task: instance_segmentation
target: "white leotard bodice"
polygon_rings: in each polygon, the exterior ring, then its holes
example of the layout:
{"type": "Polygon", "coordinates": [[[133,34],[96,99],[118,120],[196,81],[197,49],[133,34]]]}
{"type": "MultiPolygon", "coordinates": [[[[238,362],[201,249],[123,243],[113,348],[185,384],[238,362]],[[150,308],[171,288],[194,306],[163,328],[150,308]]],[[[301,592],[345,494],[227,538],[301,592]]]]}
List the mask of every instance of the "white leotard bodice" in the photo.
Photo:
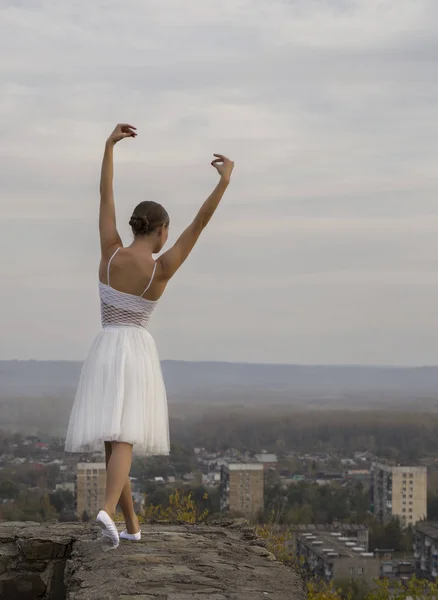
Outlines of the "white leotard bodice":
{"type": "Polygon", "coordinates": [[[101,321],[103,327],[114,326],[130,326],[139,327],[147,329],[152,313],[158,301],[147,300],[143,297],[150,287],[154,277],[156,269],[156,262],[148,285],[141,296],[118,291],[110,286],[110,267],[112,260],[120,248],[118,248],[111,257],[108,263],[107,272],[107,285],[99,281],[99,291],[101,306],[101,321]]]}

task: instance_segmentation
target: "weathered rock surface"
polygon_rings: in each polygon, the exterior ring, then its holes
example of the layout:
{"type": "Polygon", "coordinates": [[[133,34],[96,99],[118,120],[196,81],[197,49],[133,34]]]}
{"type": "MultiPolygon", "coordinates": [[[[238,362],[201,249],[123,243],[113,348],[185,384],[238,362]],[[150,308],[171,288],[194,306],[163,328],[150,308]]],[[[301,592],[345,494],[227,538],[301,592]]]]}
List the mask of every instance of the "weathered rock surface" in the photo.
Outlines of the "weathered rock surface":
{"type": "Polygon", "coordinates": [[[100,537],[100,530],[91,525],[52,523],[47,524],[21,523],[0,523],[0,600],[170,600],[305,600],[302,581],[296,573],[277,562],[251,528],[244,523],[231,521],[216,525],[148,525],[143,527],[143,538],[141,542],[122,542],[118,550],[109,549],[100,537]]]}

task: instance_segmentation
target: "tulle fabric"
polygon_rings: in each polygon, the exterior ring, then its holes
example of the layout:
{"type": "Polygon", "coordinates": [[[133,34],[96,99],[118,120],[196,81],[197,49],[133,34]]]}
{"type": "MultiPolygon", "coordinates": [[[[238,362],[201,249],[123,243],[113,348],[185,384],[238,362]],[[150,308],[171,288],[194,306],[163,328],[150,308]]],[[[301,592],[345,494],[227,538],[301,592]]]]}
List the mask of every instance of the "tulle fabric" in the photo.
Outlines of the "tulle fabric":
{"type": "Polygon", "coordinates": [[[101,450],[105,441],[118,441],[133,444],[135,453],[142,455],[168,455],[170,450],[167,400],[158,353],[153,338],[146,329],[132,326],[110,326],[103,328],[94,341],[83,367],[70,419],[66,440],[65,449],[70,452],[91,452],[101,450]]]}

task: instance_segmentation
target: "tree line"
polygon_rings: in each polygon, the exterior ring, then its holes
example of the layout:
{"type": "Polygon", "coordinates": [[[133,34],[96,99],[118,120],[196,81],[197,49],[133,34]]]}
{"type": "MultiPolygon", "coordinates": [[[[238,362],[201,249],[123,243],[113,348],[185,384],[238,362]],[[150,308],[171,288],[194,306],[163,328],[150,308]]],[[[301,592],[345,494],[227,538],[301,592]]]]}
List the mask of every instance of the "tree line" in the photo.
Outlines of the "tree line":
{"type": "Polygon", "coordinates": [[[418,412],[325,410],[301,411],[269,405],[269,400],[265,409],[242,407],[233,407],[209,409],[200,409],[197,417],[193,413],[189,419],[171,421],[173,442],[192,446],[201,446],[213,451],[234,448],[243,451],[259,452],[264,449],[274,452],[281,456],[290,452],[335,452],[340,456],[350,456],[355,452],[368,451],[375,455],[403,461],[415,461],[428,456],[438,456],[438,413],[416,413],[418,412]]]}

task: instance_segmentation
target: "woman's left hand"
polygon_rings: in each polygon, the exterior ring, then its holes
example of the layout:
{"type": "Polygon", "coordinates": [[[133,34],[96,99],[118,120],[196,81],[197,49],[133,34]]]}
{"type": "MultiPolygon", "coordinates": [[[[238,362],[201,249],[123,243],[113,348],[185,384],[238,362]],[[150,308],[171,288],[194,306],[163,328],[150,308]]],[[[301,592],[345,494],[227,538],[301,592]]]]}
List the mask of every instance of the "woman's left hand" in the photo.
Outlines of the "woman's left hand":
{"type": "Polygon", "coordinates": [[[135,138],[137,135],[136,131],[136,127],[128,124],[118,124],[114,130],[108,138],[108,142],[115,144],[125,138],[130,137],[135,138]]]}
{"type": "Polygon", "coordinates": [[[234,168],[234,162],[228,158],[223,155],[219,154],[213,154],[216,158],[210,163],[218,172],[222,178],[229,182],[231,177],[231,174],[234,168]]]}

